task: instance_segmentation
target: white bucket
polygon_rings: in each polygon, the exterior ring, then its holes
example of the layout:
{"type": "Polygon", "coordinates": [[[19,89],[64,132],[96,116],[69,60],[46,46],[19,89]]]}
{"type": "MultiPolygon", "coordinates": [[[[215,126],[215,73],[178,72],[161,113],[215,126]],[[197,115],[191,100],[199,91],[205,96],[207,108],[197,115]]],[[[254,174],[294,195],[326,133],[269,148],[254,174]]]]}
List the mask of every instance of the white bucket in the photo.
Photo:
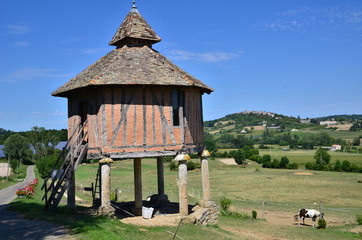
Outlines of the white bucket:
{"type": "Polygon", "coordinates": [[[143,206],[142,209],[142,217],[146,219],[148,219],[152,218],[152,216],[154,208],[151,207],[149,208],[143,206]]]}

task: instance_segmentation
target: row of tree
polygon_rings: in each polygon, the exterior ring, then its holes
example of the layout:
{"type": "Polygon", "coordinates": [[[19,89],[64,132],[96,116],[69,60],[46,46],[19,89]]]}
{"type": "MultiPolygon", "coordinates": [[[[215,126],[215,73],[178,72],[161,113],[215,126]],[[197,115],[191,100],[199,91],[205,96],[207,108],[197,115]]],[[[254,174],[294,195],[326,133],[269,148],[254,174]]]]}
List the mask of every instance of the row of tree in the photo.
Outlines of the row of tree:
{"type": "Polygon", "coordinates": [[[331,155],[324,149],[320,148],[316,152],[314,156],[315,162],[309,162],[305,164],[305,168],[309,170],[329,171],[348,172],[358,172],[362,173],[362,168],[355,164],[349,162],[349,161],[345,160],[341,162],[340,160],[336,160],[335,164],[334,165],[330,164],[331,155]]]}
{"type": "MultiPolygon", "coordinates": [[[[20,135],[27,138],[31,133],[28,133],[34,130],[33,129],[30,131],[24,131],[16,132],[8,130],[6,130],[2,128],[0,128],[0,145],[4,145],[5,142],[7,138],[13,135],[20,135]]],[[[44,129],[44,131],[54,136],[60,141],[67,141],[67,134],[68,134],[66,129],[57,130],[53,129],[44,129]]],[[[36,128],[35,126],[34,128],[36,128]]]]}
{"type": "Polygon", "coordinates": [[[59,143],[59,139],[58,135],[54,134],[52,130],[47,130],[42,127],[37,127],[35,126],[29,131],[24,134],[12,134],[5,140],[3,150],[6,158],[10,160],[10,164],[11,168],[15,170],[16,174],[18,172],[19,164],[23,164],[27,165],[35,163],[43,177],[47,175],[59,154],[59,150],[55,149],[55,146],[59,143]]]}
{"type": "MultiPolygon", "coordinates": [[[[345,145],[347,144],[341,139],[336,139],[332,137],[327,133],[320,133],[312,134],[314,133],[304,134],[300,136],[296,134],[287,133],[277,134],[273,131],[266,129],[263,134],[261,138],[246,137],[245,135],[233,135],[228,133],[224,133],[218,138],[210,134],[206,134],[204,139],[206,147],[210,150],[226,148],[242,148],[247,145],[252,146],[255,144],[259,144],[262,145],[267,144],[283,146],[289,146],[289,148],[294,149],[300,148],[305,149],[312,149],[317,146],[330,146],[334,144],[345,145]]],[[[352,143],[357,146],[360,144],[360,139],[358,136],[352,143]]]]}

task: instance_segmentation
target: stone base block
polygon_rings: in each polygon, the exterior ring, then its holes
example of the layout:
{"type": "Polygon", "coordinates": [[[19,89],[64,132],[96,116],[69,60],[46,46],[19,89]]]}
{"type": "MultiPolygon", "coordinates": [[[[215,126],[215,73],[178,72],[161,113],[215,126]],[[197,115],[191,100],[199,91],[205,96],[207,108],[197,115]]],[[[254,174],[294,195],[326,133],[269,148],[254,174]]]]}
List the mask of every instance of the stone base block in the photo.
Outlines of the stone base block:
{"type": "Polygon", "coordinates": [[[98,216],[99,215],[106,216],[111,218],[114,217],[115,213],[115,209],[110,205],[108,206],[100,206],[97,211],[98,216]]]}
{"type": "Polygon", "coordinates": [[[201,202],[200,206],[195,206],[192,210],[193,212],[184,219],[184,222],[199,225],[216,225],[218,222],[218,212],[217,207],[215,203],[211,201],[203,201],[205,202],[201,202]]]}

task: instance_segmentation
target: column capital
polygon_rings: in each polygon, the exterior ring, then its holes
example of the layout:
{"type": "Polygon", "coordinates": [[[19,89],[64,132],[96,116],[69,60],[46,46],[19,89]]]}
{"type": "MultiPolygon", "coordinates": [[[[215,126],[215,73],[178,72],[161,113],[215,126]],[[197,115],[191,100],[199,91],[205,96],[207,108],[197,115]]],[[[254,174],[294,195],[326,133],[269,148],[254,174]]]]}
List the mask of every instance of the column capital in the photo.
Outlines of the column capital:
{"type": "Polygon", "coordinates": [[[110,158],[104,158],[99,161],[100,164],[109,163],[113,163],[114,161],[110,158]]]}

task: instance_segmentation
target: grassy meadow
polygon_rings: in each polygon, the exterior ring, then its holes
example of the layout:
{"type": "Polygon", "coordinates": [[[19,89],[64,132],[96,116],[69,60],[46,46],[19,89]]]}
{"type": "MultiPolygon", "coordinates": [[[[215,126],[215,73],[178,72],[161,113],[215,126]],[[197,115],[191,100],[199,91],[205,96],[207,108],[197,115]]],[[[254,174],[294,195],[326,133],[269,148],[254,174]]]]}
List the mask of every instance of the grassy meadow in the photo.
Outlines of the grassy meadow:
{"type": "MultiPolygon", "coordinates": [[[[303,168],[298,170],[272,169],[264,169],[255,164],[244,166],[235,166],[225,165],[217,160],[209,160],[212,200],[219,204],[220,197],[225,196],[233,200],[229,210],[251,214],[252,209],[258,211],[258,220],[219,216],[219,224],[215,227],[207,227],[184,224],[180,227],[178,234],[182,239],[206,239],[210,240],[231,239],[313,239],[362,239],[359,234],[362,230],[355,222],[355,214],[362,214],[362,174],[349,173],[307,171],[303,168]],[[301,208],[313,208],[317,209],[321,206],[326,215],[327,227],[324,231],[310,226],[300,226],[294,225],[293,215],[301,208]]],[[[176,226],[166,227],[135,226],[123,223],[118,220],[89,215],[87,208],[78,207],[76,212],[69,211],[65,206],[61,206],[57,212],[53,214],[43,212],[42,193],[39,185],[34,199],[18,199],[10,205],[11,209],[18,211],[30,218],[51,221],[69,228],[75,239],[172,239],[170,232],[176,232],[176,226]]],[[[111,175],[112,189],[118,188],[122,191],[120,201],[133,201],[133,160],[122,160],[113,163],[111,175]]],[[[157,174],[156,159],[142,159],[143,196],[144,200],[149,195],[157,193],[157,174]]],[[[188,183],[189,203],[193,204],[198,202],[202,196],[201,169],[196,169],[188,172],[188,183]]],[[[78,167],[76,174],[77,186],[88,187],[95,180],[98,164],[85,164],[78,167]]],[[[168,167],[169,163],[165,163],[165,191],[171,201],[178,202],[177,171],[170,171],[168,167]]],[[[87,201],[91,200],[89,194],[78,191],[77,196],[87,201]]],[[[311,220],[307,219],[306,223],[311,225],[311,220]]],[[[308,161],[301,158],[301,162],[308,161]]]]}
{"type": "MultiPolygon", "coordinates": [[[[209,234],[201,235],[201,239],[214,239],[218,238],[225,239],[358,239],[359,235],[348,231],[356,227],[355,220],[356,214],[362,214],[362,175],[357,173],[324,172],[300,170],[264,169],[254,163],[245,167],[224,165],[217,160],[209,160],[210,172],[210,179],[212,190],[212,199],[219,204],[219,199],[224,195],[232,200],[231,210],[251,214],[251,210],[256,210],[260,219],[263,214],[265,221],[246,220],[230,217],[220,217],[219,226],[204,228],[209,234]],[[307,208],[321,209],[326,215],[327,229],[323,231],[308,227],[298,227],[294,225],[293,216],[302,207],[307,208]],[[313,232],[314,236],[308,234],[313,232]]],[[[117,188],[121,190],[121,201],[133,201],[133,160],[123,160],[112,163],[112,189],[117,188]]],[[[144,200],[148,195],[157,193],[157,172],[155,159],[142,159],[143,195],[144,200]]],[[[188,191],[190,204],[197,203],[202,197],[201,173],[199,169],[188,172],[188,191]]],[[[165,191],[172,203],[178,201],[177,171],[170,171],[166,162],[165,165],[165,191]]],[[[77,185],[89,186],[96,176],[97,164],[81,165],[77,172],[77,185]]],[[[279,153],[289,153],[288,158],[301,164],[312,159],[313,152],[283,152],[279,153]]],[[[345,159],[358,164],[362,164],[361,156],[351,156],[345,159]]],[[[79,194],[81,198],[91,198],[83,194],[79,194]]],[[[179,236],[186,237],[181,231],[179,236]]],[[[188,231],[193,227],[187,226],[188,231]]],[[[310,220],[305,222],[311,224],[310,220]]]]}

